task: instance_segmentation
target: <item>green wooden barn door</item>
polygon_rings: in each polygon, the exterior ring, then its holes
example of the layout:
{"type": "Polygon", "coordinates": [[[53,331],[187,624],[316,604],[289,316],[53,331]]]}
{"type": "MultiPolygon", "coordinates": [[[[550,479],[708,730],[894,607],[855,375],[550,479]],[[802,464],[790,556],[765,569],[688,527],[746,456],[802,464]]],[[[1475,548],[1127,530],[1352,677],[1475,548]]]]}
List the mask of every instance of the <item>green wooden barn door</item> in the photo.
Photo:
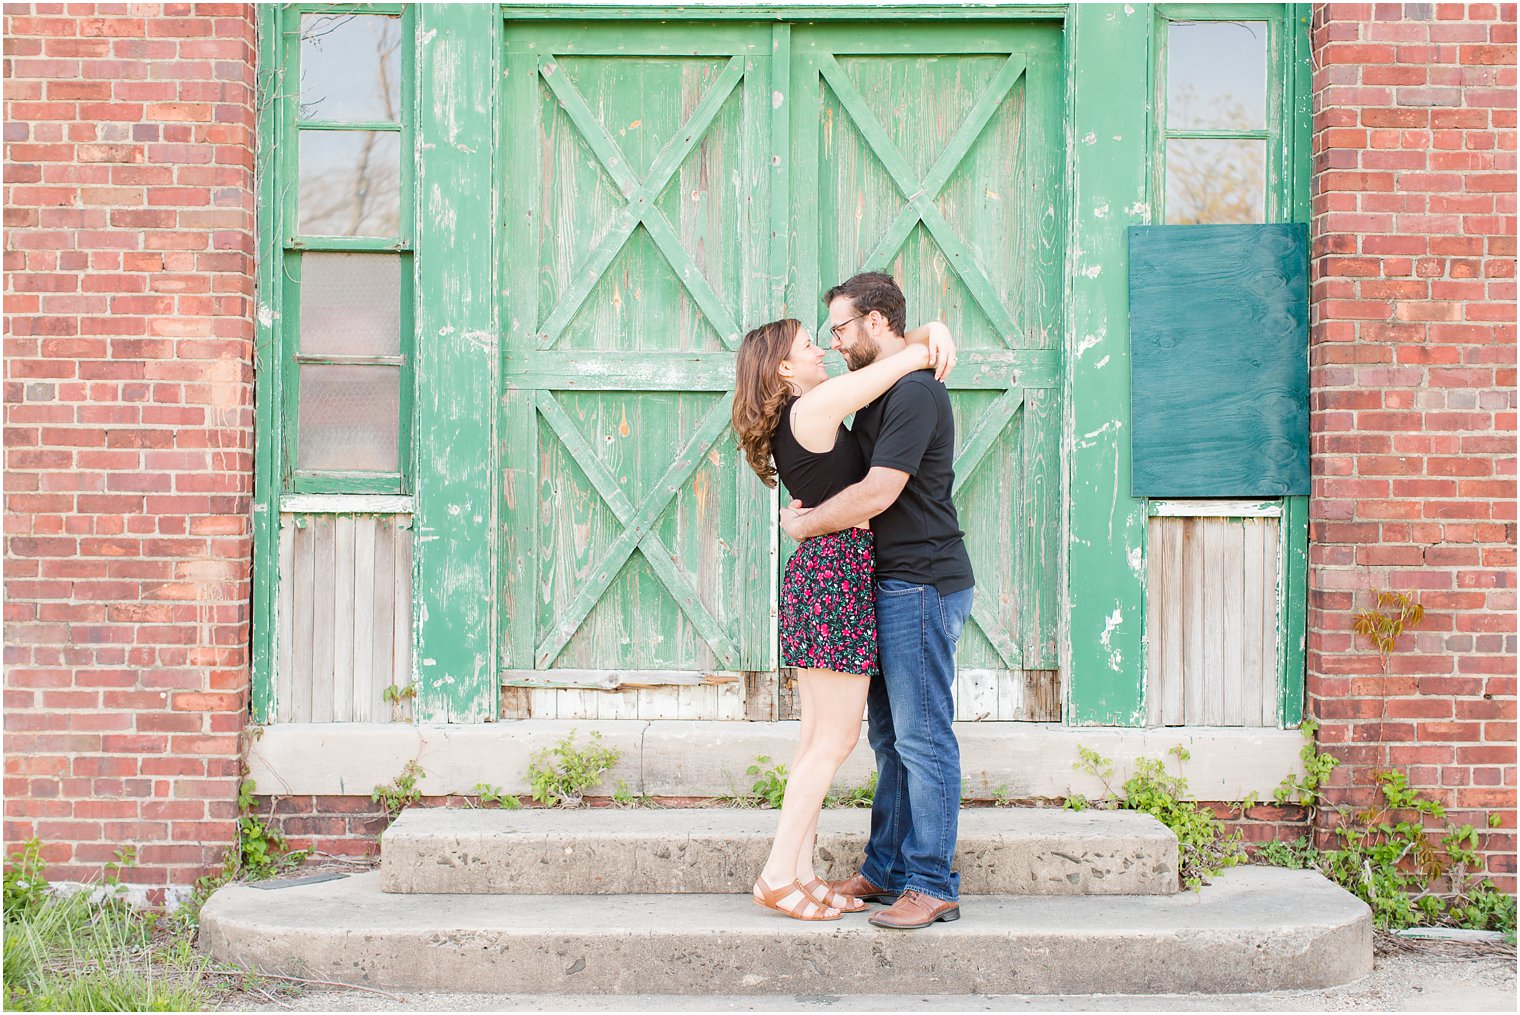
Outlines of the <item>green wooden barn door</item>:
{"type": "Polygon", "coordinates": [[[1058,25],[980,24],[797,27],[791,35],[791,180],[793,261],[788,303],[802,314],[821,314],[818,292],[860,270],[887,270],[904,285],[910,326],[928,318],[946,319],[963,347],[961,362],[950,381],[958,435],[955,497],[978,579],[979,595],[958,654],[957,718],[1059,720],[1059,477],[1062,220],[1061,39],[1058,25]]]}
{"type": "Polygon", "coordinates": [[[744,329],[778,304],[779,283],[768,270],[771,30],[757,25],[507,24],[501,174],[504,297],[502,715],[571,718],[742,718],[744,671],[773,671],[775,501],[742,463],[729,427],[734,354],[744,329]]]}

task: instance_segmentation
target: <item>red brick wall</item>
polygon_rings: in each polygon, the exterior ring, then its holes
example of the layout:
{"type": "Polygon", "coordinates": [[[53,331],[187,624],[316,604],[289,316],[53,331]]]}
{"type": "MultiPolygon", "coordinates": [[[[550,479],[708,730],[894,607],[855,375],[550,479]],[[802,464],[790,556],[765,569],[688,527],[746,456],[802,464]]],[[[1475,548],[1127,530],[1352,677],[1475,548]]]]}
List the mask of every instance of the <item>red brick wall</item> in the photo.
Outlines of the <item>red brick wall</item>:
{"type": "Polygon", "coordinates": [[[1372,797],[1377,768],[1398,765],[1450,807],[1454,820],[1478,824],[1491,812],[1503,814],[1503,828],[1488,836],[1491,868],[1508,891],[1515,888],[1515,366],[1515,5],[1511,4],[1316,4],[1313,23],[1314,129],[1311,414],[1313,468],[1307,710],[1322,721],[1321,746],[1341,759],[1334,799],[1358,804],[1372,797]],[[1370,607],[1376,587],[1417,594],[1427,614],[1412,636],[1402,637],[1385,676],[1376,654],[1351,632],[1356,609],[1370,607]]]}
{"type": "Polygon", "coordinates": [[[234,842],[239,733],[246,713],[251,554],[254,67],[256,51],[253,15],[248,4],[37,4],[5,7],[5,698],[5,838],[9,848],[33,834],[43,839],[51,876],[73,879],[95,877],[120,845],[137,844],[141,866],[123,877],[146,885],[188,884],[234,842]]]}

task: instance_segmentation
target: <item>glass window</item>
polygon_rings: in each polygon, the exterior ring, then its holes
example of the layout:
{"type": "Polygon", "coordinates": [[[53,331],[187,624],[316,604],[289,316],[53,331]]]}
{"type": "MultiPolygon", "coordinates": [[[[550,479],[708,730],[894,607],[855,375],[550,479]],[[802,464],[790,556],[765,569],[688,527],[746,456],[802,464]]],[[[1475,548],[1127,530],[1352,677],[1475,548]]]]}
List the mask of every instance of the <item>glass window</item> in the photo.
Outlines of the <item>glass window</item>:
{"type": "Polygon", "coordinates": [[[1276,131],[1269,115],[1271,28],[1270,21],[1174,21],[1164,21],[1164,106],[1160,135],[1164,183],[1162,189],[1166,224],[1263,223],[1272,212],[1268,199],[1268,156],[1276,131]]]}
{"type": "Polygon", "coordinates": [[[395,366],[309,363],[299,366],[298,386],[300,394],[298,419],[297,466],[298,470],[369,471],[392,473],[399,471],[399,419],[400,411],[399,368],[395,366]]]}
{"type": "Polygon", "coordinates": [[[1266,140],[1185,139],[1168,141],[1165,203],[1167,224],[1265,223],[1265,176],[1266,140]]]}
{"type": "Polygon", "coordinates": [[[1167,52],[1167,127],[1171,130],[1264,130],[1266,126],[1267,32],[1266,22],[1172,22],[1168,27],[1167,52]]]}
{"type": "Polygon", "coordinates": [[[396,132],[311,130],[301,131],[299,153],[298,231],[303,235],[393,237],[400,233],[400,135],[396,132]]]}
{"type": "Polygon", "coordinates": [[[393,356],[401,354],[401,254],[312,251],[302,256],[300,316],[300,345],[302,355],[393,356]]]}
{"type": "Polygon", "coordinates": [[[397,16],[338,14],[307,14],[301,18],[301,44],[300,119],[399,122],[401,97],[400,61],[401,19],[397,16]]]}
{"type": "Polygon", "coordinates": [[[406,493],[408,486],[405,464],[409,459],[411,356],[410,227],[412,171],[402,153],[411,151],[411,41],[414,17],[411,6],[376,9],[361,5],[329,11],[287,8],[285,25],[300,32],[285,36],[284,68],[299,86],[282,90],[284,135],[278,190],[284,197],[286,333],[283,337],[287,470],[292,490],[303,492],[406,493]]]}

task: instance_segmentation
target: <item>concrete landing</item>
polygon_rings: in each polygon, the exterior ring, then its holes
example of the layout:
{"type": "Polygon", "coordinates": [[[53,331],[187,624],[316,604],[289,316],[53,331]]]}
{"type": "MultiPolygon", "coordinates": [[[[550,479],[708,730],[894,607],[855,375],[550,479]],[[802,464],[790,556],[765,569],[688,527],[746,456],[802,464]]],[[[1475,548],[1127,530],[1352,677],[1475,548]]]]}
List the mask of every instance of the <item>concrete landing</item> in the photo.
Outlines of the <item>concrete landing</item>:
{"type": "Polygon", "coordinates": [[[1325,987],[1350,982],[1372,972],[1371,913],[1364,904],[1315,873],[1246,866],[1227,871],[1205,890],[1164,896],[1048,897],[987,896],[964,899],[961,921],[914,932],[878,930],[860,914],[829,923],[807,924],[757,909],[745,895],[502,896],[391,894],[382,891],[380,872],[273,890],[231,884],[215,892],[202,911],[201,946],[215,957],[271,973],[400,989],[543,994],[666,993],[676,994],[867,993],[1225,993],[1325,987]]]}
{"type": "MultiPolygon", "coordinates": [[[[404,893],[598,894],[718,894],[748,892],[767,855],[779,815],[775,810],[697,809],[629,810],[478,810],[410,808],[382,835],[383,890],[404,893]]],[[[973,808],[960,811],[957,861],[964,895],[1164,895],[1177,891],[1178,846],[1175,835],[1152,816],[1129,811],[1069,811],[1053,808],[973,808]]],[[[869,826],[868,810],[825,810],[820,818],[817,853],[822,877],[845,877],[858,871],[869,826]]]]}

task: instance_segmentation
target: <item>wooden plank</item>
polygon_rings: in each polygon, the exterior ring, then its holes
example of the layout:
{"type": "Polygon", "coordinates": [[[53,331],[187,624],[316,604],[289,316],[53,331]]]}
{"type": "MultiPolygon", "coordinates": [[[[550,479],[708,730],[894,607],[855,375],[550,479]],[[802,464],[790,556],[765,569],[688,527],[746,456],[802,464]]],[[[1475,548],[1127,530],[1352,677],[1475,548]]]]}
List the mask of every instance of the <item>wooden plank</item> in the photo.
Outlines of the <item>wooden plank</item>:
{"type": "Polygon", "coordinates": [[[739,721],[747,718],[745,691],[741,683],[718,685],[716,686],[717,704],[714,718],[725,721],[739,721]]]}
{"type": "Polygon", "coordinates": [[[1266,563],[1265,553],[1268,530],[1276,525],[1274,520],[1264,519],[1244,523],[1242,626],[1242,668],[1244,683],[1241,707],[1241,725],[1259,726],[1264,699],[1271,697],[1275,683],[1275,668],[1268,666],[1267,641],[1275,641],[1275,625],[1264,627],[1263,620],[1266,615],[1264,600],[1271,597],[1268,588],[1275,578],[1266,563]]]}
{"type": "Polygon", "coordinates": [[[1286,513],[1281,527],[1278,531],[1279,591],[1276,647],[1279,661],[1278,690],[1274,722],[1287,727],[1297,726],[1303,719],[1308,595],[1309,497],[1291,497],[1286,499],[1286,513]]]}
{"type": "Polygon", "coordinates": [[[1137,725],[1144,723],[1143,690],[1134,665],[1142,658],[1141,625],[1144,576],[1130,569],[1130,555],[1140,553],[1145,535],[1144,506],[1124,489],[1130,471],[1128,289],[1125,273],[1126,247],[1121,227],[1149,220],[1148,187],[1152,155],[1143,125],[1148,122],[1150,97],[1148,56],[1155,14],[1152,4],[1107,5],[1072,5],[1065,24],[1067,136],[1079,153],[1080,169],[1068,175],[1068,248],[1071,252],[1064,306],[1069,347],[1069,476],[1066,574],[1070,576],[1068,724],[1137,725]]]}
{"type": "Polygon", "coordinates": [[[1146,651],[1146,695],[1147,726],[1155,726],[1164,724],[1163,703],[1167,681],[1164,630],[1171,590],[1168,586],[1169,577],[1164,566],[1166,559],[1166,527],[1152,522],[1148,525],[1147,548],[1146,651]]]}
{"type": "Polygon", "coordinates": [[[649,687],[636,690],[638,715],[641,720],[671,720],[679,718],[678,688],[672,687],[653,688],[649,687]]]}
{"type": "Polygon", "coordinates": [[[334,533],[333,601],[335,610],[333,629],[333,657],[332,714],[333,722],[356,721],[356,707],[354,657],[356,601],[359,591],[355,586],[355,522],[351,516],[334,516],[334,533]]]}
{"type": "Polygon", "coordinates": [[[501,689],[499,708],[499,716],[501,720],[524,719],[533,718],[532,702],[533,690],[528,688],[512,687],[508,686],[501,689]]]}
{"type": "Polygon", "coordinates": [[[598,719],[605,720],[638,719],[638,690],[633,690],[597,691],[598,719]]]}
{"type": "MultiPolygon", "coordinates": [[[[537,159],[542,128],[536,54],[523,34],[509,26],[505,46],[505,82],[501,97],[502,119],[500,130],[503,162],[510,184],[503,214],[503,249],[519,252],[501,266],[503,297],[500,317],[505,340],[501,432],[513,436],[502,444],[501,636],[498,669],[531,667],[538,626],[539,558],[537,514],[539,499],[539,424],[534,383],[522,386],[522,373],[535,362],[536,334],[540,314],[538,269],[542,258],[540,221],[542,198],[537,159]]],[[[510,717],[527,717],[532,713],[528,695],[512,695],[507,688],[501,695],[501,707],[512,709],[510,717]]]]}
{"type": "Polygon", "coordinates": [[[435,467],[416,490],[415,545],[417,594],[428,607],[414,626],[417,694],[413,714],[422,722],[477,722],[492,719],[500,699],[495,677],[497,513],[499,497],[494,458],[500,351],[497,327],[498,267],[496,188],[480,183],[498,180],[495,107],[502,57],[501,12],[484,3],[417,6],[417,55],[417,80],[428,82],[418,97],[418,131],[432,143],[418,147],[417,248],[444,254],[416,260],[415,445],[430,455],[435,467]]]}
{"type": "Polygon", "coordinates": [[[1204,644],[1208,619],[1208,603],[1203,532],[1195,521],[1182,524],[1183,568],[1183,620],[1182,633],[1185,645],[1185,653],[1181,676],[1185,690],[1184,725],[1204,725],[1207,721],[1205,705],[1207,676],[1204,654],[1204,644]]]}
{"type": "Polygon", "coordinates": [[[779,709],[779,674],[774,669],[765,671],[746,671],[743,676],[743,718],[752,721],[768,722],[777,720],[779,709]]]}
{"type": "Polygon", "coordinates": [[[1200,527],[1202,538],[1204,589],[1204,610],[1202,625],[1204,706],[1203,721],[1207,726],[1223,725],[1224,720],[1224,668],[1226,664],[1225,627],[1221,616],[1224,597],[1224,522],[1216,519],[1199,519],[1194,523],[1200,527]]]}
{"type": "Polygon", "coordinates": [[[273,674],[273,686],[267,707],[272,718],[278,722],[293,721],[294,684],[296,673],[294,594],[298,579],[295,568],[296,554],[296,530],[293,517],[282,515],[277,532],[279,550],[277,580],[277,608],[278,624],[276,661],[273,674]]]}
{"type": "Polygon", "coordinates": [[[373,645],[374,607],[379,594],[374,579],[375,544],[380,532],[390,529],[392,522],[388,518],[383,524],[372,516],[360,516],[353,519],[353,606],[350,711],[353,721],[374,721],[374,699],[377,693],[374,683],[373,645]]]}
{"type": "Polygon", "coordinates": [[[783,721],[800,719],[802,706],[802,694],[798,669],[789,667],[780,669],[778,676],[777,712],[776,717],[778,721],[783,721]]]}
{"type": "Polygon", "coordinates": [[[257,274],[253,320],[254,471],[252,517],[253,539],[251,657],[251,717],[254,724],[288,719],[292,701],[280,702],[278,684],[288,692],[293,675],[290,639],[293,626],[278,620],[279,610],[290,607],[290,601],[277,602],[276,597],[288,595],[293,575],[286,558],[295,541],[278,512],[278,497],[282,485],[283,431],[281,424],[283,370],[280,356],[271,353],[280,348],[279,310],[284,306],[285,262],[281,241],[285,226],[280,190],[285,153],[289,146],[282,140],[286,105],[263,98],[279,94],[287,60],[298,47],[288,45],[281,27],[287,13],[278,5],[262,5],[253,9],[257,23],[255,68],[260,98],[257,113],[254,181],[258,189],[257,252],[252,262],[257,274]]]}
{"type": "Polygon", "coordinates": [[[531,716],[538,719],[553,719],[558,718],[558,690],[554,689],[530,688],[528,692],[531,716]]]}
{"type": "Polygon", "coordinates": [[[358,515],[363,514],[387,515],[394,514],[410,514],[413,507],[413,498],[408,496],[353,494],[285,494],[280,497],[280,513],[316,514],[321,513],[358,515]]]}
{"type": "Polygon", "coordinates": [[[1282,502],[1278,500],[1228,499],[1178,501],[1148,500],[1148,514],[1152,517],[1276,517],[1282,514],[1282,502]]]}
{"type": "Polygon", "coordinates": [[[369,721],[391,722],[398,711],[404,715],[406,711],[395,709],[384,698],[385,688],[392,685],[396,675],[394,655],[397,579],[396,547],[404,531],[399,527],[404,521],[396,518],[390,525],[376,527],[373,551],[373,595],[370,612],[369,657],[371,670],[368,697],[369,721]]]}
{"type": "MultiPolygon", "coordinates": [[[[1267,702],[1262,725],[1296,727],[1303,718],[1306,648],[1309,497],[1296,496],[1285,498],[1283,522],[1277,533],[1282,563],[1279,578],[1280,598],[1273,606],[1278,622],[1279,635],[1274,644],[1277,654],[1277,702],[1267,702]]],[[[1310,222],[1311,212],[1313,126],[1312,121],[1313,92],[1309,10],[1293,8],[1286,22],[1284,54],[1288,92],[1285,140],[1287,170],[1284,175],[1286,217],[1301,223],[1310,222]]]]}
{"type": "Polygon", "coordinates": [[[1023,652],[1022,662],[1026,669],[1058,670],[1060,661],[1059,644],[1063,612],[1060,605],[1061,575],[1061,498],[1062,494],[1060,446],[1062,424],[1059,391],[1032,389],[1024,391],[1022,426],[1022,465],[1021,532],[1015,536],[1022,541],[1020,582],[1023,589],[1018,601],[1019,628],[1023,652]]]}
{"type": "Polygon", "coordinates": [[[1220,532],[1221,546],[1221,600],[1217,611],[1223,644],[1222,671],[1222,725],[1246,725],[1244,711],[1246,670],[1247,662],[1244,653],[1244,541],[1245,531],[1242,522],[1233,518],[1213,522],[1220,532]]]}
{"type": "Polygon", "coordinates": [[[998,718],[1000,684],[1012,683],[1013,674],[1001,669],[977,668],[962,668],[957,675],[957,683],[960,693],[957,702],[956,719],[963,721],[975,721],[994,720],[998,718]]]}
{"type": "MultiPolygon", "coordinates": [[[[871,5],[868,14],[875,20],[904,20],[914,22],[904,39],[886,39],[880,48],[885,51],[900,51],[905,46],[922,45],[914,41],[921,33],[943,25],[925,24],[953,17],[958,20],[1033,21],[1059,20],[1066,13],[1066,4],[1039,4],[1013,7],[991,6],[983,2],[959,2],[920,6],[899,4],[871,5]]],[[[560,20],[617,20],[624,31],[637,32],[644,20],[666,21],[671,15],[671,8],[663,5],[640,7],[624,4],[567,4],[545,0],[509,0],[501,5],[510,21],[560,20]]],[[[813,22],[858,21],[863,15],[858,4],[783,7],[751,4],[725,5],[704,5],[694,12],[703,20],[718,22],[768,20],[813,22]]],[[[855,42],[854,50],[870,47],[867,52],[877,52],[875,39],[855,42]]],[[[652,30],[668,41],[668,26],[660,23],[652,30]]]]}
{"type": "MultiPolygon", "coordinates": [[[[1290,712],[1283,712],[1285,701],[1291,703],[1302,693],[1301,674],[1298,688],[1291,687],[1285,697],[1279,683],[1283,669],[1283,646],[1279,629],[1292,614],[1289,598],[1293,592],[1291,583],[1284,580],[1283,534],[1288,531],[1296,537],[1291,516],[1281,525],[1269,525],[1264,532],[1263,557],[1265,584],[1261,619],[1265,652],[1262,673],[1264,691],[1260,715],[1260,725],[1271,728],[1298,722],[1301,717],[1290,712]]],[[[1290,501],[1304,499],[1291,497],[1290,501]]]]}
{"type": "Polygon", "coordinates": [[[1165,683],[1162,698],[1162,720],[1165,725],[1178,726],[1186,722],[1185,666],[1187,657],[1185,640],[1186,620],[1184,545],[1183,534],[1187,527],[1185,521],[1162,522],[1165,547],[1160,565],[1166,570],[1168,594],[1161,607],[1164,612],[1164,628],[1162,632],[1165,662],[1163,671],[1165,683]]]}
{"type": "MultiPolygon", "coordinates": [[[[567,350],[549,349],[521,361],[514,358],[511,371],[505,379],[507,391],[530,390],[730,391],[733,385],[735,357],[733,353],[696,351],[642,353],[633,360],[627,354],[592,350],[567,350]]],[[[1054,388],[1060,385],[1060,359],[1054,350],[1026,349],[966,349],[958,353],[957,364],[948,381],[956,389],[1003,390],[1010,387],[1031,388],[1054,388]]]]}
{"type": "Polygon", "coordinates": [[[613,670],[601,670],[566,668],[556,668],[548,670],[506,670],[501,673],[504,686],[574,688],[593,690],[612,690],[620,688],[683,686],[705,686],[742,682],[743,674],[737,671],[709,671],[637,669],[613,670]]]}
{"type": "Polygon", "coordinates": [[[555,697],[556,712],[553,717],[561,719],[595,719],[598,715],[598,698],[602,692],[570,688],[559,688],[555,697]]]}
{"type": "Polygon", "coordinates": [[[1059,670],[1025,670],[1024,674],[1023,709],[1015,718],[1033,722],[1059,722],[1061,718],[1061,686],[1059,670]]]}
{"type": "Polygon", "coordinates": [[[334,631],[337,615],[335,580],[336,563],[335,538],[335,519],[330,516],[313,516],[307,520],[313,534],[311,550],[314,570],[311,588],[312,637],[311,658],[311,697],[309,722],[334,722],[333,704],[334,662],[334,631]]]}
{"type": "MultiPolygon", "coordinates": [[[[395,547],[395,590],[393,594],[392,651],[393,680],[399,688],[414,685],[419,681],[414,652],[418,643],[413,622],[414,584],[414,546],[415,534],[408,519],[408,527],[397,529],[395,547]]],[[[406,711],[411,718],[421,720],[421,710],[418,705],[420,692],[412,697],[406,711]]]]}
{"type": "MultiPolygon", "coordinates": [[[[677,705],[677,718],[685,720],[702,720],[718,718],[718,685],[681,685],[676,687],[677,705]]],[[[736,682],[733,686],[740,687],[740,683],[736,682]]]]}
{"type": "Polygon", "coordinates": [[[1004,671],[996,682],[997,694],[997,713],[995,718],[1001,721],[1013,721],[1027,718],[1029,703],[1026,697],[1026,687],[1030,672],[1008,672],[1004,671]]]}

